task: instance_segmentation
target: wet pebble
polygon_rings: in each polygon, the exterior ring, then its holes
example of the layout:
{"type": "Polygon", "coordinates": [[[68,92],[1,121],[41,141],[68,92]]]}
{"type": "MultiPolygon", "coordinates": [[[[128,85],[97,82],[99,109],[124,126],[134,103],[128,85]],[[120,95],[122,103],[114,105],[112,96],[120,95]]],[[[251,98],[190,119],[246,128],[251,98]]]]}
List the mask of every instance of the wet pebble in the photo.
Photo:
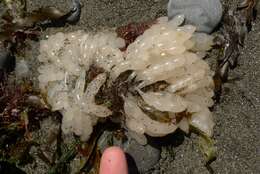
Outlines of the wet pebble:
{"type": "Polygon", "coordinates": [[[170,0],[168,4],[168,15],[169,19],[173,19],[176,15],[180,14],[184,14],[185,16],[185,23],[194,25],[197,27],[197,31],[200,32],[211,33],[219,23],[222,17],[223,9],[220,0],[170,0]]]}

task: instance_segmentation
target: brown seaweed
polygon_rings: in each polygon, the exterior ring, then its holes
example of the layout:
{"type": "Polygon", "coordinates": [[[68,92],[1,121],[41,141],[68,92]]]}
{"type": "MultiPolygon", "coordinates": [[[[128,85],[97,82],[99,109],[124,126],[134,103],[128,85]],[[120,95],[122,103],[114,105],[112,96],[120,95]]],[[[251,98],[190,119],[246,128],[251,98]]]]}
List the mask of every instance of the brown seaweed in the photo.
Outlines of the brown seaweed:
{"type": "Polygon", "coordinates": [[[50,27],[60,27],[64,26],[68,23],[69,24],[73,24],[77,23],[80,18],[81,10],[81,6],[79,0],[73,0],[73,8],[69,12],[65,13],[58,9],[54,7],[43,7],[30,13],[26,12],[26,1],[22,0],[15,0],[11,1],[4,1],[7,9],[5,13],[1,18],[0,25],[0,42],[8,42],[12,43],[13,47],[16,48],[14,51],[20,50],[22,44],[23,47],[25,39],[37,40],[41,30],[50,27]]]}
{"type": "Polygon", "coordinates": [[[2,77],[0,81],[0,158],[16,164],[23,165],[33,161],[28,152],[32,146],[36,145],[31,138],[30,133],[33,131],[40,129],[40,121],[54,114],[47,108],[45,104],[41,102],[40,98],[40,94],[32,89],[32,84],[28,82],[19,84],[9,79],[5,72],[2,71],[2,77]],[[36,100],[40,100],[38,103],[36,100]],[[34,98],[34,100],[31,99],[34,98]]]}
{"type": "Polygon", "coordinates": [[[153,21],[149,22],[139,23],[131,23],[127,25],[119,27],[116,30],[117,36],[125,40],[126,46],[123,48],[120,49],[123,51],[125,51],[128,46],[129,45],[133,42],[134,42],[137,37],[143,34],[145,30],[149,29],[155,22],[153,21]]]}
{"type": "Polygon", "coordinates": [[[0,69],[5,71],[6,72],[10,72],[14,70],[16,61],[15,57],[12,51],[12,45],[10,43],[6,42],[1,42],[0,40],[0,69]]]}
{"type": "Polygon", "coordinates": [[[122,96],[125,96],[130,87],[133,86],[134,81],[130,80],[129,79],[129,78],[133,72],[134,71],[129,70],[122,73],[113,81],[112,85],[108,85],[106,84],[102,86],[100,90],[95,97],[98,104],[107,104],[108,108],[112,110],[114,112],[113,115],[121,115],[123,108],[123,100],[122,96]]]}
{"type": "Polygon", "coordinates": [[[77,142],[75,142],[70,146],[72,147],[68,147],[68,149],[63,153],[59,159],[57,159],[57,161],[53,167],[52,166],[48,172],[48,174],[53,174],[64,173],[68,173],[67,170],[68,172],[67,166],[70,161],[75,157],[78,152],[77,147],[79,143],[79,142],[75,141],[77,142]]]}
{"type": "Polygon", "coordinates": [[[252,24],[255,18],[255,8],[257,1],[255,0],[244,0],[234,9],[230,9],[226,8],[224,14],[220,30],[220,35],[217,37],[216,42],[220,47],[220,50],[222,50],[222,55],[218,57],[216,70],[214,78],[216,88],[215,89],[216,95],[216,99],[218,100],[221,92],[222,84],[228,81],[229,71],[233,69],[237,66],[238,60],[239,54],[240,56],[240,51],[243,47],[246,35],[251,29],[252,24]]]}

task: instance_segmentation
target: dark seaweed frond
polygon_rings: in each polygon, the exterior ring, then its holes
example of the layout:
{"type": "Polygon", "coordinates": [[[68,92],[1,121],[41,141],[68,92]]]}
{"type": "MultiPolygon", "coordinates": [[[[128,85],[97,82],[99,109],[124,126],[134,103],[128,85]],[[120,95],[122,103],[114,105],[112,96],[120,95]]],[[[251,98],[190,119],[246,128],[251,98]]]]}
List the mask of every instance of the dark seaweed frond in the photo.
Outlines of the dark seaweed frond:
{"type": "Polygon", "coordinates": [[[58,9],[54,7],[43,7],[30,13],[26,12],[26,4],[24,0],[13,0],[9,1],[5,0],[6,7],[6,11],[0,18],[0,42],[4,42],[7,41],[13,44],[15,51],[19,50],[24,47],[24,41],[27,39],[37,40],[40,33],[41,29],[44,29],[48,27],[60,27],[64,26],[68,23],[71,24],[75,24],[80,19],[81,9],[81,5],[79,0],[73,0],[73,7],[69,12],[65,13],[58,9]]]}
{"type": "Polygon", "coordinates": [[[222,22],[222,26],[220,30],[221,36],[216,39],[219,41],[220,49],[222,53],[219,57],[216,69],[214,78],[216,89],[216,99],[218,100],[221,92],[221,88],[222,84],[228,81],[228,77],[229,71],[237,66],[238,60],[240,53],[242,46],[243,48],[246,35],[251,29],[252,24],[255,18],[256,5],[257,1],[255,0],[245,0],[239,4],[237,8],[233,9],[226,8],[224,12],[224,16],[222,22]]]}

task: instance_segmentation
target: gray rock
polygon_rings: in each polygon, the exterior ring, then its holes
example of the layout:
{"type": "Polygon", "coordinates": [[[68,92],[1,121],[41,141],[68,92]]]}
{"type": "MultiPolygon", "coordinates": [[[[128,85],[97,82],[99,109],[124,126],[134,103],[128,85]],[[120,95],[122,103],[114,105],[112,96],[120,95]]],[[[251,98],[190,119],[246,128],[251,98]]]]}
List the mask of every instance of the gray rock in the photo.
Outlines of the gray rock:
{"type": "Polygon", "coordinates": [[[198,32],[202,32],[211,33],[214,29],[219,23],[222,17],[223,9],[220,0],[170,0],[168,4],[168,15],[169,19],[171,19],[175,16],[179,14],[184,14],[185,16],[185,23],[187,24],[191,24],[196,26],[198,32]]]}
{"type": "MultiPolygon", "coordinates": [[[[133,159],[139,171],[143,173],[144,172],[149,170],[155,166],[158,162],[160,158],[160,150],[148,144],[144,146],[139,144],[135,140],[131,139],[128,144],[126,148],[125,146],[125,152],[129,154],[133,159]]],[[[131,167],[130,165],[129,168],[131,170],[129,171],[134,170],[130,168],[131,167]]],[[[128,160],[129,162],[129,159],[128,160]]]]}

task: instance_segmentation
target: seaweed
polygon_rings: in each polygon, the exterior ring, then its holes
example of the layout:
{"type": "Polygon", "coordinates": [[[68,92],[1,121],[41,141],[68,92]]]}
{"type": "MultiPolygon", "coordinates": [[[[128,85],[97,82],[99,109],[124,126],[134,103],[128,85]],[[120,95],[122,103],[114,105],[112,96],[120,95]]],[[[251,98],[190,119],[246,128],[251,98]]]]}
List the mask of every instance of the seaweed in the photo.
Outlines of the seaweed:
{"type": "Polygon", "coordinates": [[[99,124],[95,127],[95,131],[94,132],[91,136],[87,143],[83,143],[80,147],[79,145],[78,148],[79,154],[80,154],[85,158],[85,162],[84,166],[80,169],[78,173],[88,173],[91,171],[95,172],[93,173],[98,173],[101,156],[101,154],[97,146],[97,142],[99,138],[103,132],[107,127],[106,125],[99,124]]]}
{"type": "Polygon", "coordinates": [[[78,152],[77,147],[79,143],[80,142],[76,141],[69,147],[68,146],[65,152],[64,152],[55,164],[48,172],[48,174],[53,174],[64,173],[68,173],[68,166],[67,166],[70,160],[71,160],[75,157],[78,152]]]}
{"type": "Polygon", "coordinates": [[[129,70],[122,73],[113,81],[112,85],[104,84],[99,91],[96,96],[96,102],[99,104],[108,104],[109,102],[109,109],[113,111],[114,112],[113,115],[121,115],[123,108],[123,100],[122,96],[125,96],[130,87],[133,86],[134,81],[133,80],[129,80],[129,78],[133,72],[134,71],[129,70]]]}
{"type": "Polygon", "coordinates": [[[14,52],[18,52],[18,50],[22,50],[25,46],[24,42],[26,39],[37,40],[40,34],[41,30],[45,29],[49,27],[62,27],[68,24],[75,24],[79,21],[81,12],[81,5],[79,0],[72,0],[72,8],[69,12],[65,13],[58,9],[54,7],[43,7],[36,10],[31,13],[27,12],[26,5],[26,0],[3,0],[6,6],[5,14],[1,16],[0,27],[0,42],[8,42],[12,44],[13,50],[14,52]]]}
{"type": "Polygon", "coordinates": [[[126,46],[120,50],[125,51],[130,44],[135,41],[136,38],[144,33],[144,31],[148,29],[156,22],[153,21],[149,21],[151,22],[135,23],[131,23],[127,25],[119,27],[116,30],[117,36],[125,40],[126,46]]]}
{"type": "MultiPolygon", "coordinates": [[[[21,83],[17,83],[13,77],[9,78],[9,73],[15,69],[15,54],[20,54],[25,46],[25,40],[29,39],[37,41],[42,29],[46,29],[48,27],[59,27],[64,26],[67,24],[74,24],[80,19],[81,7],[79,0],[73,0],[73,7],[69,12],[65,13],[58,9],[53,7],[44,7],[29,13],[27,10],[25,0],[1,0],[0,3],[4,3],[5,7],[0,22],[0,54],[1,58],[0,67],[0,159],[6,161],[0,164],[1,166],[1,173],[5,173],[6,168],[8,170],[14,169],[18,174],[22,172],[14,165],[25,165],[34,161],[33,157],[28,154],[32,146],[38,146],[38,144],[32,140],[31,133],[40,129],[41,127],[40,122],[47,117],[55,115],[44,102],[44,97],[37,91],[33,87],[32,82],[28,81],[22,81],[21,83]]],[[[64,154],[62,155],[56,152],[61,155],[58,165],[61,166],[73,152],[64,154]]],[[[39,158],[44,159],[44,153],[41,154],[38,147],[38,154],[39,158]]],[[[49,161],[51,166],[52,162],[49,161]]]]}
{"type": "Polygon", "coordinates": [[[240,54],[240,50],[243,48],[246,35],[251,30],[252,24],[255,18],[256,12],[256,8],[257,0],[244,0],[239,4],[238,4],[236,8],[232,8],[226,7],[224,11],[224,16],[221,23],[220,33],[216,39],[216,43],[221,53],[217,61],[217,65],[214,78],[215,84],[216,101],[218,101],[220,97],[222,89],[222,84],[228,81],[229,71],[237,67],[238,62],[238,58],[240,54]]]}
{"type": "Polygon", "coordinates": [[[12,51],[12,45],[10,43],[6,42],[1,42],[0,40],[0,71],[1,69],[4,70],[6,72],[12,72],[15,68],[16,61],[15,56],[12,51]]]}
{"type": "Polygon", "coordinates": [[[42,102],[40,93],[32,89],[32,84],[29,82],[24,82],[19,84],[9,79],[6,73],[2,70],[2,77],[0,81],[0,159],[19,165],[25,165],[32,162],[33,158],[28,154],[32,146],[38,146],[38,144],[32,140],[31,136],[31,132],[40,129],[40,121],[54,114],[46,107],[45,103],[42,102]]]}

